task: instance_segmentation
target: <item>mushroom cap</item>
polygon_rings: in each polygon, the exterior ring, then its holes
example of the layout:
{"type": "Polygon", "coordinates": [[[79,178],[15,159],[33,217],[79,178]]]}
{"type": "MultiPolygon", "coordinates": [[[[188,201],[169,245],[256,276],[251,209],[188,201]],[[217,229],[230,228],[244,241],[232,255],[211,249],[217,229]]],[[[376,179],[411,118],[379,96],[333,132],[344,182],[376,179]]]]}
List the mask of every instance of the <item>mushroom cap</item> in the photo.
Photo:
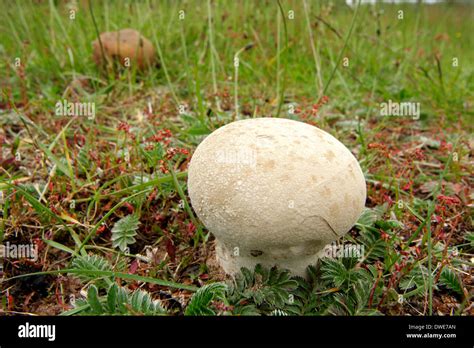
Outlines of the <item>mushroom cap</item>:
{"type": "MultiPolygon", "coordinates": [[[[154,63],[156,59],[155,51],[151,42],[143,36],[136,30],[128,28],[113,32],[105,32],[100,34],[100,38],[104,51],[104,55],[107,62],[111,62],[114,60],[119,60],[120,65],[124,65],[125,58],[129,58],[131,64],[137,64],[138,69],[142,69],[154,63]]],[[[99,40],[97,39],[92,43],[93,49],[93,58],[97,65],[102,64],[103,58],[99,40]]]]}
{"type": "Polygon", "coordinates": [[[265,258],[282,259],[315,254],[326,245],[345,233],[354,225],[364,208],[366,197],[366,186],[363,173],[356,159],[344,145],[328,133],[311,125],[293,120],[277,118],[256,118],[233,122],[214,131],[197,147],[189,165],[188,178],[188,190],[192,205],[197,215],[205,225],[227,249],[236,247],[254,256],[265,254],[265,258]]]}

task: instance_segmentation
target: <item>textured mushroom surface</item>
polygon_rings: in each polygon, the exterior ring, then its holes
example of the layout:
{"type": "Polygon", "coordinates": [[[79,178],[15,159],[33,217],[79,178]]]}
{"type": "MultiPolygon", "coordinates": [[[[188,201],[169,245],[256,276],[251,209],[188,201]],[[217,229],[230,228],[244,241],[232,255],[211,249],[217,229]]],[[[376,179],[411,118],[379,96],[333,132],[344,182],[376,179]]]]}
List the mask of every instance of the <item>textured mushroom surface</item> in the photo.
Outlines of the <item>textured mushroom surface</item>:
{"type": "Polygon", "coordinates": [[[98,39],[92,43],[93,49],[93,57],[95,62],[99,65],[103,64],[103,57],[106,61],[109,64],[116,61],[123,66],[126,66],[126,60],[129,59],[130,67],[136,64],[137,68],[140,69],[153,65],[156,59],[155,51],[150,41],[144,37],[137,31],[133,29],[124,29],[114,32],[105,32],[100,35],[100,43],[98,39]],[[102,55],[101,42],[104,51],[102,55]]]}
{"type": "Polygon", "coordinates": [[[233,122],[213,132],[198,146],[190,162],[188,174],[188,188],[192,206],[203,223],[216,237],[218,260],[226,273],[235,274],[242,267],[252,268],[257,262],[267,266],[277,265],[289,269],[295,274],[304,275],[307,266],[316,262],[320,251],[329,243],[346,233],[356,222],[365,205],[366,193],[365,179],[357,160],[346,147],[331,135],[313,126],[298,121],[276,118],[257,118],[233,122]]]}

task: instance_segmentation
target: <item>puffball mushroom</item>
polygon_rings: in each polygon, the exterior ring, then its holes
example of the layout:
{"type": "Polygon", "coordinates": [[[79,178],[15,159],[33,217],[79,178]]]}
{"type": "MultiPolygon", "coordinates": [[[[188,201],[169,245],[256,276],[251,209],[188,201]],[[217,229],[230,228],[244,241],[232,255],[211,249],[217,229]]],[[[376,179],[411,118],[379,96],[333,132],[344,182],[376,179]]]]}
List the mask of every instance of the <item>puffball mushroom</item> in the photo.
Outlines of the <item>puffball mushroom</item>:
{"type": "Polygon", "coordinates": [[[105,32],[100,34],[100,38],[92,42],[93,50],[93,58],[97,65],[100,65],[104,63],[104,58],[108,65],[114,62],[112,61],[117,61],[123,66],[127,66],[127,62],[131,68],[135,63],[138,69],[142,69],[148,66],[152,66],[156,60],[156,55],[152,43],[137,31],[133,29],[123,29],[115,32],[105,32]]]}
{"type": "Polygon", "coordinates": [[[219,263],[227,274],[236,275],[242,266],[251,269],[258,263],[268,267],[275,265],[289,270],[296,275],[305,276],[307,266],[316,263],[324,247],[350,230],[357,220],[364,208],[366,196],[366,186],[363,173],[356,159],[344,145],[328,133],[311,125],[293,120],[277,118],[255,118],[233,122],[216,130],[201,142],[191,159],[188,172],[188,190],[192,205],[198,217],[216,238],[216,252],[219,263]]]}

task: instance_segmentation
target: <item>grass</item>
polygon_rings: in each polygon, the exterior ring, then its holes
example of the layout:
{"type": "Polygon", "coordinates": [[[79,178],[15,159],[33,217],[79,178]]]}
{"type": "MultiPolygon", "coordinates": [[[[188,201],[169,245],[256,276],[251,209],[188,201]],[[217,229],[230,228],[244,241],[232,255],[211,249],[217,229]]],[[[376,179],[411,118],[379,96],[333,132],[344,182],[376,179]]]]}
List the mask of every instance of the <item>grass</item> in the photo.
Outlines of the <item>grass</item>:
{"type": "Polygon", "coordinates": [[[91,2],[61,2],[51,1],[1,1],[0,83],[1,87],[0,185],[3,216],[0,225],[0,241],[19,244],[36,243],[39,259],[4,259],[0,309],[3,313],[74,314],[99,308],[105,292],[114,294],[120,290],[108,288],[114,282],[131,292],[141,288],[163,303],[168,314],[184,314],[190,302],[193,313],[220,314],[301,314],[472,315],[472,149],[474,86],[472,6],[463,4],[381,4],[350,7],[343,2],[275,1],[259,8],[251,1],[147,1],[91,2]],[[367,209],[355,227],[336,244],[363,244],[369,252],[360,260],[324,260],[311,274],[310,280],[293,279],[273,284],[266,270],[256,269],[243,274],[241,282],[228,287],[204,288],[214,282],[226,280],[214,261],[214,239],[193,213],[186,193],[186,168],[194,149],[207,134],[232,120],[259,116],[292,118],[316,125],[339,138],[359,159],[368,183],[367,209]],[[93,63],[91,42],[97,38],[97,33],[135,27],[154,44],[161,66],[141,72],[133,68],[105,74],[93,63]],[[141,221],[127,252],[112,247],[112,230],[116,222],[134,213],[141,221]],[[380,103],[390,100],[420,102],[420,119],[380,116],[380,103]],[[55,116],[55,103],[63,99],[95,103],[96,118],[55,116]],[[92,284],[100,290],[79,310],[66,300],[92,284]],[[296,304],[284,300],[289,293],[297,299],[296,304]],[[200,308],[213,302],[212,311],[200,308]],[[204,289],[190,301],[195,289],[204,289]],[[244,297],[249,305],[240,305],[244,297]],[[181,305],[173,307],[179,297],[181,305]]]}

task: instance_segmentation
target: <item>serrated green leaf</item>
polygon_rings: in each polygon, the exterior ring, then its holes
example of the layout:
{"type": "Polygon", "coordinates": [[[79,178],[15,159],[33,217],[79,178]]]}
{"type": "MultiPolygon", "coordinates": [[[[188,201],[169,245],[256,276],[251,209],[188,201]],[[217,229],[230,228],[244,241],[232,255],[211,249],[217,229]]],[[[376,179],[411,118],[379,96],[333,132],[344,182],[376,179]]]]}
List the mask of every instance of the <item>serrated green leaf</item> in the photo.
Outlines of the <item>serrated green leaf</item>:
{"type": "Polygon", "coordinates": [[[362,226],[369,227],[373,225],[377,220],[379,216],[375,210],[369,208],[365,208],[358,220],[357,223],[358,224],[362,226]]]}
{"type": "Polygon", "coordinates": [[[463,295],[463,286],[462,282],[460,278],[452,269],[448,267],[444,267],[441,273],[440,280],[439,278],[439,283],[454,291],[459,294],[463,295]]]}
{"type": "Polygon", "coordinates": [[[95,274],[89,274],[81,273],[81,271],[90,271],[94,272],[101,271],[112,271],[112,267],[108,261],[104,258],[98,255],[93,255],[79,256],[73,259],[71,265],[72,269],[78,271],[78,275],[79,279],[83,282],[94,281],[99,284],[99,280],[103,279],[110,284],[111,281],[109,277],[101,277],[95,274]]]}
{"type": "Polygon", "coordinates": [[[225,297],[225,293],[228,287],[223,283],[218,282],[214,283],[208,284],[200,288],[193,296],[185,311],[185,315],[214,315],[215,313],[210,307],[211,302],[215,300],[223,300],[225,297]]]}
{"type": "Polygon", "coordinates": [[[138,216],[134,214],[126,216],[115,223],[112,232],[112,237],[113,247],[118,248],[123,252],[125,251],[128,245],[135,243],[135,238],[139,224],[140,224],[138,216]]]}

